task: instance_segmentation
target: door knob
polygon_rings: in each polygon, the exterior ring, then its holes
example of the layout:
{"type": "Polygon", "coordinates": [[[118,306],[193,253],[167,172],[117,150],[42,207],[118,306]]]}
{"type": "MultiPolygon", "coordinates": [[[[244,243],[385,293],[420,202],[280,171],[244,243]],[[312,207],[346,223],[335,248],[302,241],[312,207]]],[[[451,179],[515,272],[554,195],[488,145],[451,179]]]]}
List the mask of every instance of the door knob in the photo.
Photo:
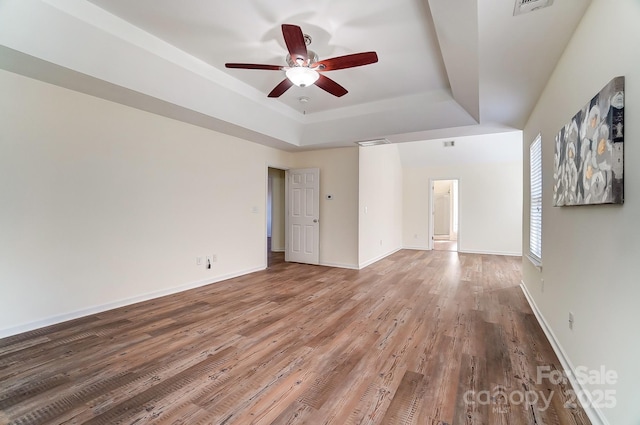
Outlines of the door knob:
{"type": "Polygon", "coordinates": [[[314,224],[315,223],[318,223],[320,221],[317,219],[313,219],[314,224]]]}

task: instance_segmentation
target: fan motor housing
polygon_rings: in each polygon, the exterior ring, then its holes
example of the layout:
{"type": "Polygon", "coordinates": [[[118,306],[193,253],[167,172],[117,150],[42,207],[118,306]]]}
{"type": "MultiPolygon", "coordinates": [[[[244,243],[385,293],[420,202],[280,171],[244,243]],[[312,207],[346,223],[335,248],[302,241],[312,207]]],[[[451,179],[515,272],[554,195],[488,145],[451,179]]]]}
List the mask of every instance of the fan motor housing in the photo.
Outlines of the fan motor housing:
{"type": "Polygon", "coordinates": [[[290,67],[303,66],[310,66],[310,65],[319,61],[319,57],[318,56],[314,51],[308,50],[307,52],[308,56],[308,60],[304,63],[300,64],[301,63],[298,63],[292,59],[290,54],[287,54],[286,58],[286,62],[290,67]]]}

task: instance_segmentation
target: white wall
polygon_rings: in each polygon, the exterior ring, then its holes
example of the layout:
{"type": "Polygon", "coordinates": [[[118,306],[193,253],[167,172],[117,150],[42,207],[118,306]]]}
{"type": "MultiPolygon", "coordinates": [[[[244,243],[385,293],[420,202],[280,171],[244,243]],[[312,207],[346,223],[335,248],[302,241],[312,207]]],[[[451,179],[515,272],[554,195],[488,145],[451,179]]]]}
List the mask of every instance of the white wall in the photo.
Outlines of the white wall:
{"type": "Polygon", "coordinates": [[[459,251],[505,255],[521,255],[522,243],[522,161],[502,163],[488,163],[422,167],[405,167],[403,181],[403,247],[414,249],[429,249],[429,185],[431,180],[450,179],[459,179],[458,193],[459,199],[459,231],[458,235],[459,251]]]}
{"type": "Polygon", "coordinates": [[[359,148],[359,266],[364,267],[402,248],[402,167],[397,145],[381,145],[371,147],[359,148]]]}
{"type": "Polygon", "coordinates": [[[293,156],[287,153],[6,72],[0,71],[0,294],[0,334],[7,334],[125,302],[202,284],[265,267],[266,216],[265,211],[267,163],[289,164],[293,156]],[[218,261],[211,270],[196,265],[195,257],[216,254],[218,261]]]}
{"type": "Polygon", "coordinates": [[[356,147],[330,149],[295,153],[295,168],[320,168],[320,264],[325,265],[352,268],[358,268],[358,152],[356,147]],[[326,200],[326,195],[333,195],[331,200],[326,200]]]}
{"type": "MultiPolygon", "coordinates": [[[[610,424],[629,425],[640,423],[640,404],[638,398],[640,344],[637,340],[640,311],[638,304],[640,297],[640,234],[638,222],[640,215],[640,171],[636,165],[640,158],[640,54],[640,30],[640,3],[636,0],[593,0],[528,121],[524,133],[525,183],[529,167],[528,146],[538,133],[542,134],[543,176],[543,268],[540,273],[527,259],[523,260],[524,283],[569,361],[575,366],[599,369],[602,364],[608,370],[615,370],[619,376],[617,384],[611,386],[587,385],[588,391],[615,390],[616,407],[601,410],[610,424]],[[621,75],[626,76],[625,140],[625,204],[621,206],[552,207],[554,137],[564,124],[614,77],[621,75]],[[568,328],[568,314],[574,312],[575,322],[573,332],[568,328]],[[544,291],[540,281],[544,278],[544,291]]],[[[523,242],[527,253],[529,244],[528,209],[529,185],[525,184],[525,221],[523,242]]]]}

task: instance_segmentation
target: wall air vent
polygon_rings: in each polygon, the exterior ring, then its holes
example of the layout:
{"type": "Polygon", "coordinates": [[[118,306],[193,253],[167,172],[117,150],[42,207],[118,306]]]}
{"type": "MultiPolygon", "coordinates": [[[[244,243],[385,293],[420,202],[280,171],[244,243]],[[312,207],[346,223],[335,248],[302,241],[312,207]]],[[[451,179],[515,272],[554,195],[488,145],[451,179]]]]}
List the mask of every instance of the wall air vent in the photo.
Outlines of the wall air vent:
{"type": "Polygon", "coordinates": [[[515,5],[514,11],[513,15],[515,16],[523,14],[537,10],[542,8],[547,7],[552,5],[554,0],[516,0],[515,5]]]}
{"type": "Polygon", "coordinates": [[[390,144],[389,140],[385,138],[381,139],[379,139],[363,141],[356,142],[359,146],[364,147],[376,146],[377,145],[390,144]]]}
{"type": "Polygon", "coordinates": [[[444,140],[443,145],[446,149],[446,147],[454,147],[455,145],[455,141],[451,140],[453,141],[445,141],[444,140]]]}

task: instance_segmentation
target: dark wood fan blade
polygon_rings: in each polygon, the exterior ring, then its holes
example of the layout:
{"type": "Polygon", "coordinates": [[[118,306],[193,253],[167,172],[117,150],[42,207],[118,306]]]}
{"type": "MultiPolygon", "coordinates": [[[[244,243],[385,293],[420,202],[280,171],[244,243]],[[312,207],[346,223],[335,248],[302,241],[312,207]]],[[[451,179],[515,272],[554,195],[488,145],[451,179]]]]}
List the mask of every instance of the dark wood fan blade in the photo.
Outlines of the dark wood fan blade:
{"type": "Polygon", "coordinates": [[[277,85],[268,95],[268,97],[273,98],[275,98],[280,96],[290,88],[294,84],[287,78],[285,78],[282,82],[277,85]]]}
{"type": "Polygon", "coordinates": [[[319,67],[319,70],[324,71],[328,71],[362,66],[378,62],[378,57],[376,52],[364,52],[362,53],[352,54],[323,60],[311,65],[311,67],[319,67]]]}
{"type": "Polygon", "coordinates": [[[282,66],[274,65],[258,64],[236,63],[227,63],[224,65],[228,68],[244,69],[265,70],[282,70],[283,68],[282,66]]]}
{"type": "Polygon", "coordinates": [[[314,83],[319,87],[324,90],[333,95],[339,97],[343,96],[349,92],[346,89],[331,79],[321,74],[320,73],[319,79],[314,83]]]}
{"type": "Polygon", "coordinates": [[[291,57],[294,61],[299,58],[303,59],[306,62],[308,58],[307,48],[301,28],[299,26],[287,24],[283,24],[282,27],[283,36],[288,50],[291,57]]]}

